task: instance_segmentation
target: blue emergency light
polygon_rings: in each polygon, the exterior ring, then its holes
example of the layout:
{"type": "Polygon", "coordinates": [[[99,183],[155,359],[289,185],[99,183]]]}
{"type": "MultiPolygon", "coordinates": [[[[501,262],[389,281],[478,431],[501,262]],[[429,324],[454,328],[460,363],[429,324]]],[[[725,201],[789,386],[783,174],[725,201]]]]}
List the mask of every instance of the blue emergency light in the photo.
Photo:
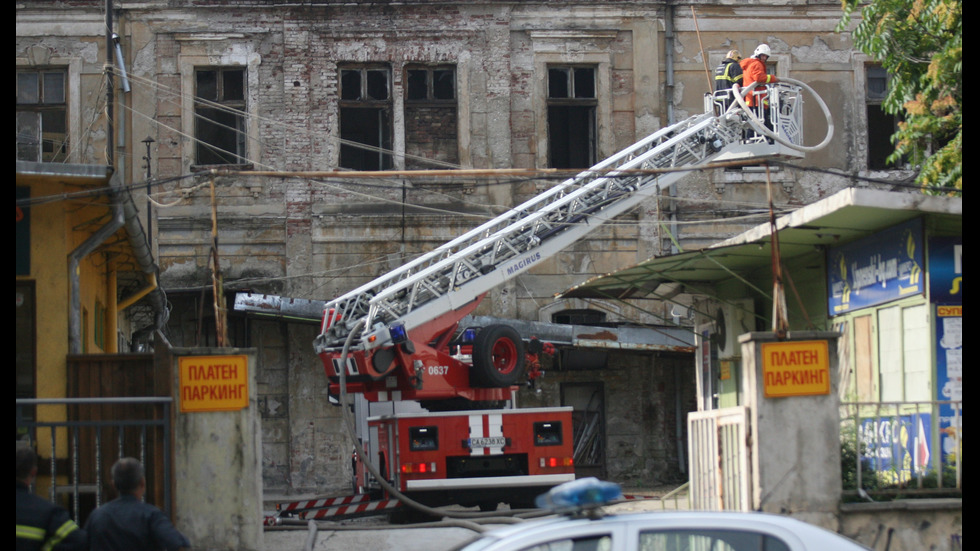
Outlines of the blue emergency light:
{"type": "Polygon", "coordinates": [[[588,477],[569,482],[556,486],[544,494],[538,495],[534,503],[538,508],[553,509],[560,509],[571,508],[580,509],[596,507],[624,498],[620,486],[616,483],[601,481],[594,477],[588,477]]]}
{"type": "Polygon", "coordinates": [[[408,339],[406,330],[403,322],[393,322],[388,328],[389,333],[394,344],[399,344],[407,341],[408,339]]]}

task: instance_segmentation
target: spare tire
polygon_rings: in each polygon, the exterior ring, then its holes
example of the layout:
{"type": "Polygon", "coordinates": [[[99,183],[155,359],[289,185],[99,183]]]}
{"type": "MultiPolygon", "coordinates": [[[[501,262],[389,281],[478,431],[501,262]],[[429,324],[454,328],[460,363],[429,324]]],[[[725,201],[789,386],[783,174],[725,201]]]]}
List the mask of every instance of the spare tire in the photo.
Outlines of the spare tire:
{"type": "Polygon", "coordinates": [[[474,387],[494,388],[511,386],[518,383],[525,374],[525,356],[524,345],[518,333],[513,327],[506,325],[492,325],[484,328],[478,332],[473,343],[472,358],[473,363],[470,372],[470,384],[474,387]]]}

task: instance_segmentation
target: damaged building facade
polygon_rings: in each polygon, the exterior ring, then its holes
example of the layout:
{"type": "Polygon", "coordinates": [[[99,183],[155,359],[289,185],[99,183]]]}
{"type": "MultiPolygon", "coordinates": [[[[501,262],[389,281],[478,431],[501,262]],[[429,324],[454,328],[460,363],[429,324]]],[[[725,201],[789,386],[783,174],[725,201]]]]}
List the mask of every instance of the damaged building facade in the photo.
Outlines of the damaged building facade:
{"type": "MultiPolygon", "coordinates": [[[[480,1],[323,2],[169,0],[22,2],[17,3],[18,159],[98,163],[112,147],[117,171],[134,188],[171,310],[165,336],[177,347],[221,345],[257,348],[263,433],[263,481],[268,494],[328,493],[349,488],[351,443],[327,397],[326,378],[311,345],[320,327],[313,321],[243,315],[232,308],[236,292],[248,292],[316,301],[336,297],[561,182],[562,172],[522,173],[520,169],[578,169],[590,166],[653,132],[703,110],[705,94],[714,88],[712,72],[732,47],[748,57],[760,42],[771,45],[770,72],[806,82],[832,106],[834,141],[793,166],[733,167],[692,172],[681,184],[600,228],[571,247],[489,293],[476,315],[575,327],[535,388],[519,391],[519,406],[574,404],[581,419],[595,423],[594,447],[581,468],[633,488],[685,480],[685,418],[695,407],[692,335],[656,344],[622,330],[691,332],[690,301],[665,289],[657,301],[554,299],[555,294],[589,279],[660,254],[703,247],[767,220],[769,192],[778,211],[810,203],[854,183],[830,173],[887,174],[878,138],[888,139],[893,121],[879,111],[887,77],[851,48],[848,32],[836,32],[841,10],[837,0],[703,1],[683,6],[657,1],[480,1]],[[106,144],[106,68],[113,74],[113,144],[106,144]],[[21,81],[43,83],[42,98],[21,100],[21,81]],[[105,36],[109,18],[117,41],[105,36]],[[463,175],[445,176],[449,169],[468,169],[463,175]]],[[[815,101],[807,106],[805,143],[818,143],[829,128],[815,101]]]]}

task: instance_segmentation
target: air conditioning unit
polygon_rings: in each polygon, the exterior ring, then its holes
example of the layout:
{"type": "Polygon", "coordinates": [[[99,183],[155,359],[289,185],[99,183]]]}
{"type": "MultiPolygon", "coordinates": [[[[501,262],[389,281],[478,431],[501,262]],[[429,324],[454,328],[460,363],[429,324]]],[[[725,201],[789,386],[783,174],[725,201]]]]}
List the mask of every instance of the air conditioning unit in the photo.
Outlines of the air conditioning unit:
{"type": "Polygon", "coordinates": [[[715,312],[715,328],[714,341],[717,348],[718,358],[723,359],[742,356],[738,336],[755,330],[754,311],[752,299],[743,299],[741,300],[731,301],[718,305],[715,312]]]}

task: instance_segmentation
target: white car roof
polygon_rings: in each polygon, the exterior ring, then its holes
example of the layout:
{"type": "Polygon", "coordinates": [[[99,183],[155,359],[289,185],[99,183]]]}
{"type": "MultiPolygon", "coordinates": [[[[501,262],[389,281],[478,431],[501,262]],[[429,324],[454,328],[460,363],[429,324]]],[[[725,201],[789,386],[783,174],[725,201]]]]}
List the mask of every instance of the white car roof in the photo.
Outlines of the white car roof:
{"type": "MultiPolygon", "coordinates": [[[[605,516],[599,519],[555,517],[511,525],[487,532],[475,540],[473,546],[461,549],[484,549],[488,551],[500,549],[519,549],[540,542],[603,530],[608,530],[623,539],[632,541],[638,532],[648,530],[686,529],[751,531],[771,535],[785,542],[791,551],[804,551],[834,549],[838,551],[862,551],[868,548],[830,531],[787,516],[751,512],[747,513],[729,512],[694,511],[629,513],[605,516]]],[[[633,548],[628,544],[627,549],[633,548]]]]}

